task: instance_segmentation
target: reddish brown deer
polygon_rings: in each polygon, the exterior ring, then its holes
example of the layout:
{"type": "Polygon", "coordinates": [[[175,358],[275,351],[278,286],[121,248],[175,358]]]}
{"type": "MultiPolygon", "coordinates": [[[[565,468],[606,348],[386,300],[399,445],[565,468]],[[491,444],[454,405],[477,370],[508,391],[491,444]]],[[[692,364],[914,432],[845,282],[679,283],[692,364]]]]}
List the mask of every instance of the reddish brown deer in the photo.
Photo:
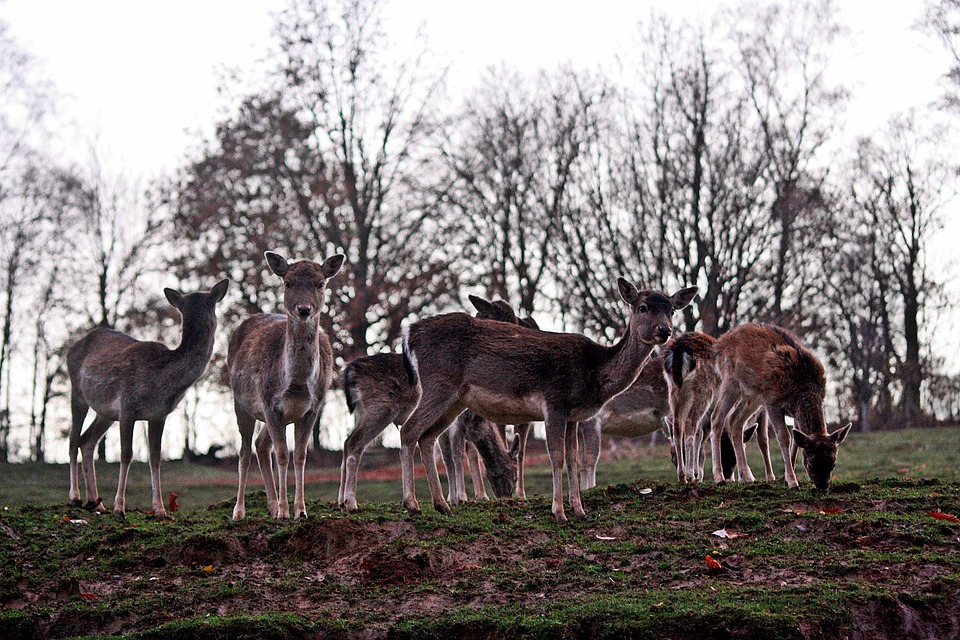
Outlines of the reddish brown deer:
{"type": "Polygon", "coordinates": [[[751,324],[733,330],[718,339],[716,346],[716,367],[720,381],[712,422],[713,431],[714,479],[719,483],[725,481],[718,466],[718,429],[725,428],[730,432],[741,480],[752,483],[754,478],[744,455],[743,428],[748,419],[762,406],[777,438],[785,464],[785,479],[790,488],[799,487],[794,468],[798,445],[804,452],[804,466],[816,489],[827,490],[836,463],[837,447],[846,437],[851,425],[827,433],[823,409],[826,381],[823,367],[814,354],[804,347],[794,335],[781,328],[769,325],[751,324]],[[793,417],[795,424],[792,434],[784,422],[787,415],[793,417]]]}
{"type": "Polygon", "coordinates": [[[295,482],[294,515],[298,518],[306,515],[303,483],[307,446],[312,429],[318,418],[333,375],[333,354],[329,341],[319,322],[327,281],[339,272],[344,261],[343,254],[332,255],[321,263],[305,260],[289,263],[282,256],[268,251],[264,255],[270,270],[283,280],[283,314],[257,314],[245,320],[232,334],[229,342],[227,364],[241,442],[237,501],[233,514],[235,520],[245,518],[245,490],[251,454],[251,444],[257,420],[265,425],[256,440],[257,458],[265,484],[268,510],[276,519],[290,518],[287,490],[289,455],[286,439],[286,425],[294,423],[294,450],[293,455],[295,482]],[[274,479],[271,457],[271,447],[277,458],[278,478],[274,479]]]}
{"type": "Polygon", "coordinates": [[[596,486],[596,471],[600,455],[601,443],[601,434],[630,438],[647,435],[665,426],[665,420],[669,415],[667,383],[664,379],[662,357],[653,357],[643,366],[635,382],[624,391],[607,402],[595,416],[579,423],[579,435],[582,456],[580,468],[581,489],[588,489],[596,486]]]}
{"type": "MultiPolygon", "coordinates": [[[[416,407],[420,395],[415,379],[405,367],[401,354],[386,353],[357,358],[344,367],[341,377],[349,411],[355,415],[355,427],[344,443],[338,503],[345,512],[357,511],[356,493],[359,466],[364,450],[390,424],[402,425],[416,407]]],[[[474,429],[465,434],[469,439],[485,441],[479,450],[486,463],[486,471],[498,497],[508,497],[514,490],[513,479],[508,487],[501,481],[515,476],[518,454],[511,454],[504,445],[497,446],[483,429],[474,429]]],[[[512,308],[504,301],[490,302],[471,294],[470,301],[478,311],[478,316],[502,322],[517,323],[517,318],[512,308]]],[[[451,451],[447,464],[453,466],[451,451]]],[[[448,483],[451,474],[448,466],[448,483]]]]}
{"type": "Polygon", "coordinates": [[[178,347],[172,350],[160,343],[140,341],[120,332],[104,327],[94,329],[70,348],[66,359],[71,383],[71,403],[72,421],[69,439],[70,477],[69,498],[75,504],[80,504],[77,458],[81,450],[87,509],[98,509],[102,502],[98,494],[94,460],[96,445],[114,422],[119,421],[121,446],[119,483],[113,509],[118,516],[125,514],[125,492],[132,451],[134,425],[137,420],[147,420],[153,508],[154,515],[159,518],[167,517],[160,482],[161,439],[166,418],[204,371],[212,355],[216,326],[215,306],[226,294],[230,280],[221,280],[211,291],[184,294],[172,289],[164,289],[165,297],[181,314],[181,338],[178,347]],[[91,407],[97,415],[88,428],[81,433],[83,423],[91,407]]]}
{"type": "Polygon", "coordinates": [[[581,335],[544,332],[456,313],[425,318],[409,326],[404,337],[404,360],[416,374],[422,395],[416,409],[401,429],[401,462],[404,505],[411,514],[420,513],[414,486],[414,449],[419,444],[433,503],[441,513],[450,514],[450,508],[443,496],[432,449],[439,434],[466,408],[497,423],[518,424],[544,419],[553,476],[553,498],[552,511],[558,523],[566,522],[562,492],[563,467],[566,463],[571,507],[577,517],[586,518],[581,501],[577,471],[577,422],[591,418],[605,402],[631,385],[655,346],[667,342],[672,332],[672,313],[690,303],[696,294],[696,287],[684,289],[669,297],[657,291],[639,291],[635,285],[620,277],[618,284],[621,297],[632,307],[624,337],[613,346],[602,346],[581,335]]]}

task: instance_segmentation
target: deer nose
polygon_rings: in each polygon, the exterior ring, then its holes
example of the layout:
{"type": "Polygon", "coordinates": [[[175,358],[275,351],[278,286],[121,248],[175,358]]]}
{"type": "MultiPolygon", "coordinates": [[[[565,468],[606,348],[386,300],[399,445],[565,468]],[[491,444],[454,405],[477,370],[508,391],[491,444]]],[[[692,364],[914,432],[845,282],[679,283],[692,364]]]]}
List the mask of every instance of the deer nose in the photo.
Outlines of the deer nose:
{"type": "Polygon", "coordinates": [[[312,313],[312,305],[297,305],[296,310],[301,318],[308,318],[312,313]]]}
{"type": "Polygon", "coordinates": [[[657,337],[663,341],[665,341],[670,338],[672,332],[670,328],[666,327],[659,327],[657,330],[657,337]]]}

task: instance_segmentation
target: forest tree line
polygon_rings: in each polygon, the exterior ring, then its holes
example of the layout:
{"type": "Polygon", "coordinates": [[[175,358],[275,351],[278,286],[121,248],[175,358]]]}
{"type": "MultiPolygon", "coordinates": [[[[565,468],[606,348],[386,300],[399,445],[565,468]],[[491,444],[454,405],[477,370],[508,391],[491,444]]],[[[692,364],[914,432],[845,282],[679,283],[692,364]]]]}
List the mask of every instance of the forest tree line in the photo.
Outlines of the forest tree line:
{"type": "MultiPolygon", "coordinates": [[[[849,144],[843,137],[848,90],[830,73],[832,48],[846,36],[830,1],[747,4],[717,13],[707,26],[655,15],[637,28],[635,46],[606,71],[562,67],[525,75],[505,65],[487,71],[462,99],[449,96],[446,69],[424,41],[402,57],[384,29],[380,0],[293,0],[275,23],[276,49],[269,81],[255,88],[226,84],[234,105],[176,171],[148,185],[104,170],[94,148],[85,166],[63,166],[47,151],[53,90],[35,79],[33,63],[0,22],[0,77],[7,99],[0,123],[0,458],[44,459],[51,411],[69,407],[64,357],[69,343],[98,323],[145,338],[176,342],[176,314],[163,299],[161,287],[208,288],[222,276],[233,280],[221,317],[220,351],[230,330],[251,313],[277,310],[279,287],[263,264],[263,251],[316,259],[343,251],[347,265],[331,286],[327,328],[339,362],[397,347],[403,323],[437,312],[463,309],[467,292],[508,300],[521,314],[554,320],[540,323],[610,342],[621,331],[625,313],[614,286],[617,275],[665,291],[696,283],[701,292],[679,320],[679,328],[717,335],[747,321],[773,322],[797,332],[824,360],[836,393],[832,410],[865,431],[959,420],[960,380],[933,338],[951,304],[946,298],[947,274],[930,249],[948,206],[955,206],[957,165],[947,152],[944,129],[956,115],[952,93],[940,105],[893,116],[886,127],[849,144]]],[[[954,1],[932,2],[918,26],[952,52],[960,12],[954,1]]],[[[220,352],[209,368],[205,385],[222,385],[220,352]]]]}

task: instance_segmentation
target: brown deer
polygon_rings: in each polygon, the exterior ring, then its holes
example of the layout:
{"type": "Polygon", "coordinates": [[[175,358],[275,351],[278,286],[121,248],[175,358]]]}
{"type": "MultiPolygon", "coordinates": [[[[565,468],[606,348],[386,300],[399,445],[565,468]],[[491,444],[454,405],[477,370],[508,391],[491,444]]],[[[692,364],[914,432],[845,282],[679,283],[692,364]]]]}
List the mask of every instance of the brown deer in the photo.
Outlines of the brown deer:
{"type": "Polygon", "coordinates": [[[416,374],[421,393],[419,404],[401,429],[401,462],[404,505],[411,514],[420,513],[414,486],[414,449],[419,444],[433,504],[442,514],[452,513],[443,495],[432,450],[437,438],[465,407],[496,423],[515,424],[544,420],[553,476],[553,513],[558,523],[566,523],[562,495],[562,473],[566,463],[571,507],[577,517],[586,518],[581,501],[577,471],[577,422],[593,417],[605,402],[631,385],[655,346],[667,342],[672,332],[672,313],[690,303],[696,294],[695,286],[668,296],[656,291],[639,291],[635,285],[620,277],[618,286],[621,297],[632,307],[624,337],[613,346],[601,346],[582,335],[545,332],[456,313],[425,318],[407,327],[404,338],[404,360],[416,374]]]}
{"type": "Polygon", "coordinates": [[[826,381],[823,367],[814,354],[804,347],[794,335],[779,327],[751,323],[733,330],[717,339],[715,364],[720,381],[712,417],[714,466],[714,480],[719,483],[725,481],[718,466],[718,430],[724,428],[730,432],[740,477],[744,482],[753,482],[754,478],[745,457],[742,432],[745,422],[762,407],[777,438],[785,464],[785,479],[790,488],[799,487],[794,468],[798,446],[804,450],[804,464],[811,481],[818,490],[828,489],[837,454],[837,446],[847,437],[851,424],[827,433],[823,409],[826,381]],[[784,421],[788,415],[796,421],[792,434],[784,421]]]}
{"type": "Polygon", "coordinates": [[[607,402],[594,417],[579,423],[579,436],[582,454],[580,472],[581,489],[588,489],[596,486],[596,471],[600,455],[601,443],[601,434],[630,438],[635,438],[647,435],[665,426],[665,422],[669,415],[668,394],[667,384],[663,375],[662,357],[651,357],[642,368],[635,382],[624,391],[607,402]]]}
{"type": "Polygon", "coordinates": [[[519,469],[518,462],[520,438],[514,438],[508,450],[505,441],[498,431],[498,425],[470,411],[464,411],[438,439],[446,468],[448,483],[448,501],[454,504],[467,503],[463,464],[464,459],[469,460],[474,487],[475,500],[487,499],[483,478],[484,473],[489,480],[497,497],[510,497],[514,492],[519,469]],[[490,460],[492,464],[484,464],[483,460],[490,460]]]}
{"type": "Polygon", "coordinates": [[[241,442],[239,461],[239,487],[233,519],[245,518],[245,490],[251,454],[251,444],[257,420],[266,425],[257,438],[257,458],[265,484],[268,510],[276,519],[290,518],[287,490],[289,455],[286,439],[286,425],[294,423],[294,467],[295,483],[294,516],[306,516],[304,493],[304,474],[307,446],[312,429],[318,418],[333,375],[333,354],[328,338],[321,327],[319,315],[323,307],[326,283],[339,272],[344,261],[344,254],[336,254],[319,263],[307,260],[290,263],[282,256],[268,251],[264,255],[270,270],[283,280],[283,314],[257,314],[245,320],[232,334],[229,342],[227,367],[241,442]],[[276,454],[278,477],[275,482],[271,458],[271,447],[276,454]]]}
{"type": "Polygon", "coordinates": [[[70,484],[69,496],[72,503],[80,505],[77,457],[81,450],[87,509],[96,510],[103,503],[98,493],[94,461],[94,454],[97,444],[112,424],[119,420],[121,447],[119,483],[113,509],[118,516],[125,514],[125,492],[132,451],[134,425],[137,420],[147,420],[153,510],[155,517],[164,518],[166,514],[160,481],[161,440],[166,418],[175,408],[191,385],[202,375],[212,355],[217,324],[215,306],[226,294],[230,280],[222,280],[209,291],[185,294],[170,288],[164,289],[165,297],[181,314],[181,338],[178,347],[172,350],[157,342],[140,341],[110,328],[97,327],[70,347],[67,358],[68,371],[71,383],[71,405],[72,421],[69,438],[70,484]],[[97,415],[86,431],[80,432],[90,407],[97,415]]]}
{"type": "MultiPolygon", "coordinates": [[[[413,411],[419,399],[419,391],[412,373],[405,368],[401,354],[384,353],[358,358],[345,365],[341,377],[349,411],[355,415],[355,427],[344,442],[338,503],[344,511],[351,512],[358,510],[356,499],[359,466],[364,450],[390,424],[402,425],[413,411]]],[[[517,454],[511,454],[504,445],[496,446],[482,429],[474,429],[465,434],[469,438],[486,440],[479,452],[486,460],[486,471],[498,497],[508,497],[514,490],[513,479],[508,487],[500,480],[515,477],[517,454]]],[[[478,316],[502,322],[517,323],[517,318],[512,308],[504,301],[490,302],[471,294],[470,301],[478,311],[478,316]]],[[[452,467],[453,452],[445,458],[452,467]]],[[[448,481],[451,474],[448,467],[448,481]]]]}

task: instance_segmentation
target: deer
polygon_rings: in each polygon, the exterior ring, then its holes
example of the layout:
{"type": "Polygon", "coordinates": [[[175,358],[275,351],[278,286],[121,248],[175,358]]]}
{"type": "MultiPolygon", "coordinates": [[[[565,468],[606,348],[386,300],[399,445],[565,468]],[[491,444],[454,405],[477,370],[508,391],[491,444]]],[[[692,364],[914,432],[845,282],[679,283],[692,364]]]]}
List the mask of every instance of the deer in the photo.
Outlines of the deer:
{"type": "MultiPolygon", "coordinates": [[[[354,512],[359,510],[356,498],[359,464],[365,449],[389,424],[402,425],[411,414],[418,403],[419,393],[415,378],[405,366],[401,354],[384,353],[356,358],[345,366],[340,376],[345,393],[348,410],[355,418],[355,426],[344,442],[338,503],[344,512],[354,512]]],[[[485,462],[486,472],[497,497],[509,497],[514,491],[520,443],[516,441],[513,449],[507,449],[503,441],[496,442],[490,438],[491,424],[478,423],[471,428],[457,432],[477,447],[479,455],[485,462]]],[[[510,305],[503,301],[491,302],[472,294],[469,298],[476,309],[478,316],[501,322],[516,323],[518,318],[510,305]]],[[[448,468],[448,484],[463,486],[462,462],[451,449],[443,455],[448,468]],[[455,477],[455,465],[460,465],[459,477],[455,477]]],[[[482,486],[478,468],[474,482],[482,486]]],[[[455,487],[459,497],[459,488],[455,487]]]]}
{"type": "Polygon", "coordinates": [[[685,288],[670,296],[658,291],[640,289],[622,276],[617,282],[620,296],[631,308],[624,336],[612,346],[603,346],[580,334],[543,332],[516,325],[474,318],[460,312],[424,318],[404,328],[403,360],[415,376],[420,389],[420,403],[401,428],[401,467],[403,482],[403,504],[410,515],[421,513],[414,486],[414,449],[419,445],[434,508],[444,515],[453,513],[443,495],[432,450],[435,440],[465,408],[499,424],[518,424],[544,420],[551,466],[553,496],[551,510],[558,525],[567,522],[563,504],[563,471],[566,464],[570,506],[577,518],[586,518],[580,495],[577,467],[577,423],[595,415],[606,402],[632,384],[654,348],[665,343],[672,334],[672,314],[690,304],[697,292],[696,287],[685,288]]]}
{"type": "Polygon", "coordinates": [[[799,485],[794,468],[798,449],[804,450],[804,467],[816,490],[827,491],[836,462],[838,445],[844,441],[852,425],[848,424],[832,432],[827,431],[823,408],[826,384],[824,368],[814,354],[802,345],[796,336],[782,328],[764,324],[748,324],[732,330],[718,339],[715,348],[715,367],[720,381],[712,417],[714,465],[712,469],[716,483],[725,482],[717,465],[719,428],[728,430],[732,439],[738,471],[743,482],[755,481],[744,454],[742,431],[746,421],[761,408],[778,441],[785,465],[784,477],[789,488],[796,489],[799,485]],[[785,423],[786,416],[791,416],[795,423],[792,433],[785,423]]]}
{"type": "Polygon", "coordinates": [[[307,447],[312,429],[319,417],[333,376],[333,352],[320,320],[327,282],[339,273],[345,258],[344,254],[335,254],[319,263],[305,259],[290,263],[278,253],[267,251],[264,256],[270,271],[283,280],[283,314],[256,314],[243,321],[231,335],[228,346],[227,369],[241,441],[238,469],[239,475],[237,500],[232,517],[237,521],[246,517],[245,494],[253,437],[257,421],[265,424],[256,439],[256,455],[265,484],[268,510],[274,518],[283,520],[290,517],[287,489],[288,466],[290,459],[286,438],[286,426],[294,423],[294,447],[293,456],[295,483],[294,518],[305,517],[304,478],[307,447]],[[278,479],[274,479],[271,450],[276,454],[278,479]]]}
{"type": "Polygon", "coordinates": [[[217,324],[216,305],[226,294],[230,280],[223,279],[210,290],[184,294],[175,289],[164,288],[164,296],[181,316],[181,335],[179,344],[174,350],[154,341],[141,341],[106,326],[97,327],[71,346],[66,357],[71,389],[71,425],[69,437],[70,480],[69,497],[72,504],[80,506],[78,455],[81,451],[86,498],[85,508],[96,512],[103,505],[97,488],[94,455],[97,444],[114,422],[119,422],[121,447],[119,481],[112,512],[123,518],[126,511],[125,494],[129,469],[133,455],[133,434],[136,421],[147,421],[153,513],[159,520],[167,517],[160,481],[161,444],[166,419],[205,370],[213,351],[217,324]],[[91,407],[97,415],[84,432],[82,426],[91,407]]]}

